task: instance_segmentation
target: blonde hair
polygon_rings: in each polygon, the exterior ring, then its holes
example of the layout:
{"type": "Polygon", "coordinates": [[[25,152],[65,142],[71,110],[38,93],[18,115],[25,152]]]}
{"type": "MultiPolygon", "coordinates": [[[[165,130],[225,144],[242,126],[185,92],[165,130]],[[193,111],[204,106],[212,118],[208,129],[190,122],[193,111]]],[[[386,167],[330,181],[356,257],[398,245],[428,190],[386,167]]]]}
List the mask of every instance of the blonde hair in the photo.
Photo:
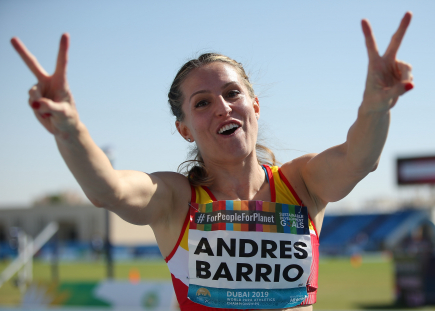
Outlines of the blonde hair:
{"type": "MultiPolygon", "coordinates": [[[[187,77],[193,70],[214,62],[221,62],[231,65],[237,71],[245,85],[251,98],[255,98],[253,87],[241,63],[238,62],[224,55],[215,53],[206,53],[201,55],[196,59],[190,60],[183,65],[176,75],[168,93],[168,100],[171,110],[177,121],[183,121],[184,115],[182,110],[183,96],[181,86],[187,77]]],[[[213,177],[209,175],[200,152],[196,145],[190,150],[188,157],[191,159],[179,164],[178,171],[188,177],[190,183],[194,186],[206,185],[204,186],[212,185],[213,177]]],[[[256,142],[256,151],[259,164],[276,165],[276,158],[272,151],[268,148],[256,142]]]]}

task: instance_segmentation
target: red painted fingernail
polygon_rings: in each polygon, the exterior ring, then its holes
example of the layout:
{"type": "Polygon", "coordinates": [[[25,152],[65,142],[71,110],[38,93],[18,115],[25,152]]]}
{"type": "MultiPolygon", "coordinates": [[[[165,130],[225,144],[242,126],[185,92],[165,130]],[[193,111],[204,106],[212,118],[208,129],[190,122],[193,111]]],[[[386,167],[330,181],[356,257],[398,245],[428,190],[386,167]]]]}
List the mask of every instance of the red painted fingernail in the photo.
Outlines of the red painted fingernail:
{"type": "Polygon", "coordinates": [[[408,91],[414,88],[414,85],[411,83],[406,83],[404,87],[406,91],[408,91]]]}
{"type": "Polygon", "coordinates": [[[35,101],[33,103],[32,101],[31,107],[34,109],[39,109],[41,105],[40,104],[39,102],[35,101]]]}
{"type": "Polygon", "coordinates": [[[51,113],[44,113],[40,116],[44,119],[45,119],[51,116],[51,113]]]}

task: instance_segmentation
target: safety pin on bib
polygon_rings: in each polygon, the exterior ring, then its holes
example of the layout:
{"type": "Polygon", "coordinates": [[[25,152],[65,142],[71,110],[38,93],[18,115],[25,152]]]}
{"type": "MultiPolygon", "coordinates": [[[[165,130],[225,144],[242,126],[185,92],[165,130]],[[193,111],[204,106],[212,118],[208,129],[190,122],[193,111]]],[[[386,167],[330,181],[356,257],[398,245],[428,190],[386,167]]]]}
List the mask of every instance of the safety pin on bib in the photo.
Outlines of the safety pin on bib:
{"type": "Polygon", "coordinates": [[[201,212],[196,208],[189,202],[188,201],[188,205],[194,209],[198,212],[201,212]]]}

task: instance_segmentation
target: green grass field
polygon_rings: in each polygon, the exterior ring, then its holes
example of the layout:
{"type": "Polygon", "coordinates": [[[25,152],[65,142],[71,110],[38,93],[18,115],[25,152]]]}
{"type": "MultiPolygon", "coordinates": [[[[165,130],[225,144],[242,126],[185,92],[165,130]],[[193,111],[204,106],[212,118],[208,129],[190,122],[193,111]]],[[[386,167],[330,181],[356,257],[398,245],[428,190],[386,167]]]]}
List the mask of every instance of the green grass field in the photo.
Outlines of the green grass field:
{"type": "MultiPolygon", "coordinates": [[[[337,310],[386,309],[393,304],[394,297],[393,282],[393,264],[388,260],[379,258],[375,260],[364,260],[358,268],[352,266],[349,259],[325,259],[320,262],[318,301],[315,305],[315,310],[337,310]]],[[[120,262],[115,264],[115,279],[128,280],[130,269],[136,269],[139,273],[142,280],[165,280],[170,281],[170,275],[165,263],[165,261],[157,261],[120,262]]],[[[88,262],[60,263],[59,272],[60,281],[96,281],[105,279],[106,269],[104,262],[88,262]]],[[[20,300],[20,294],[12,279],[0,288],[0,305],[18,304],[20,300]]],[[[40,262],[34,262],[34,280],[43,282],[51,279],[51,269],[49,264],[40,262]]],[[[7,263],[0,263],[0,272],[6,267],[7,263]]],[[[420,310],[435,310],[432,308],[424,308],[420,310]]]]}

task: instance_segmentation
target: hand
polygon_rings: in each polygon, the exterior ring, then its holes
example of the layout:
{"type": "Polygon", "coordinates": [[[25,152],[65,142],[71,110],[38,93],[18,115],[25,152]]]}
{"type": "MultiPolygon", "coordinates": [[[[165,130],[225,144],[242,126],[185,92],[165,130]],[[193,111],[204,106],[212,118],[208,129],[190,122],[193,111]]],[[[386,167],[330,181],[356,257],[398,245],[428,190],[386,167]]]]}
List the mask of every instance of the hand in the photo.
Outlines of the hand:
{"type": "Polygon", "coordinates": [[[67,82],[66,71],[68,56],[69,38],[69,34],[63,34],[61,38],[56,67],[55,71],[52,75],[48,75],[47,73],[38,62],[36,58],[30,53],[22,42],[17,38],[12,38],[11,43],[28,67],[36,77],[39,82],[29,90],[29,105],[33,108],[35,115],[42,125],[51,133],[55,135],[65,134],[70,131],[76,128],[79,122],[78,114],[67,82]]]}
{"type": "Polygon", "coordinates": [[[402,95],[413,88],[411,69],[413,68],[408,64],[396,59],[396,55],[406,31],[410,23],[412,16],[411,12],[407,12],[403,18],[397,31],[393,36],[389,45],[384,55],[380,57],[377,47],[369,22],[366,20],[362,20],[362,28],[365,38],[369,59],[368,73],[362,106],[367,111],[387,111],[392,108],[397,103],[398,97],[402,95]]]}

